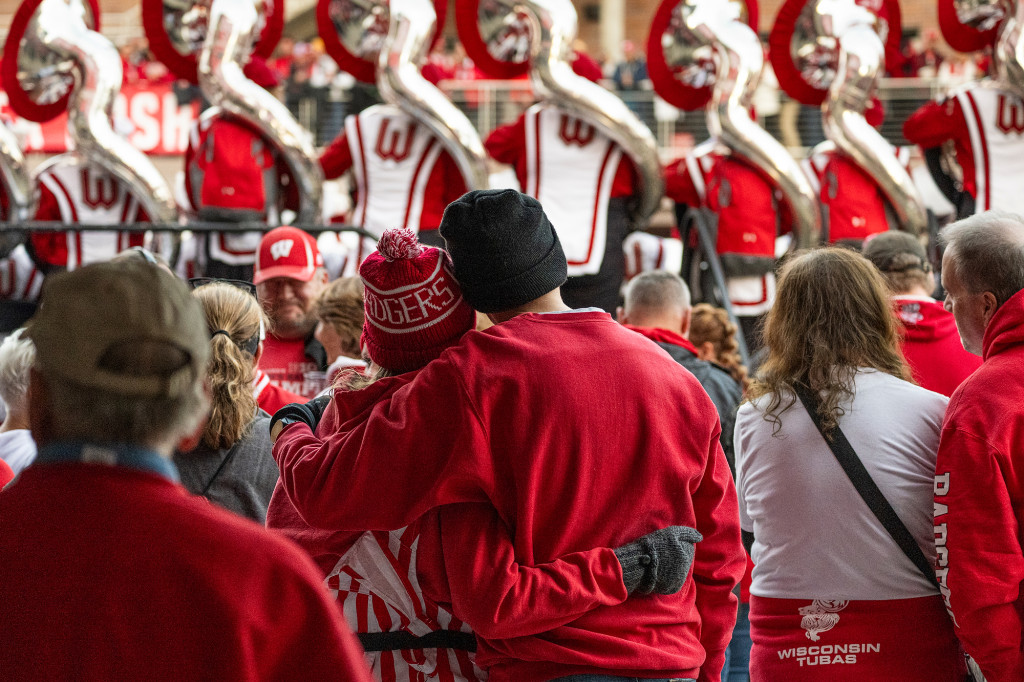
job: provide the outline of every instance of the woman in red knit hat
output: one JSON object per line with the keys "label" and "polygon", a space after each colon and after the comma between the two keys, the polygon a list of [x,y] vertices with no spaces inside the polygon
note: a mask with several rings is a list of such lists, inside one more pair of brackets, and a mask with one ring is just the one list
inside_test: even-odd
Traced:
{"label": "woman in red knit hat", "polygon": [[[623,602],[632,593],[675,593],[688,575],[687,550],[692,560],[693,536],[676,528],[662,529],[617,549],[601,548],[565,555],[548,564],[530,568],[517,564],[507,527],[490,504],[457,504],[430,511],[407,527],[395,531],[337,532],[309,528],[278,485],[268,511],[268,527],[279,529],[305,548],[327,575],[326,582],[366,650],[376,679],[414,679],[421,674],[443,681],[482,680],[488,676],[475,665],[476,641],[468,619],[483,636],[500,636],[506,630],[541,632],[572,621],[595,607]],[[325,439],[345,423],[360,419],[383,394],[411,381],[417,372],[474,328],[476,313],[463,298],[447,252],[420,244],[409,229],[385,230],[377,249],[359,267],[364,286],[365,314],[362,337],[363,352],[370,362],[370,385],[357,376],[354,385],[362,390],[337,391],[315,432]],[[477,598],[471,614],[449,612],[449,579],[472,584]],[[455,555],[477,557],[471,562],[450,560]]]}

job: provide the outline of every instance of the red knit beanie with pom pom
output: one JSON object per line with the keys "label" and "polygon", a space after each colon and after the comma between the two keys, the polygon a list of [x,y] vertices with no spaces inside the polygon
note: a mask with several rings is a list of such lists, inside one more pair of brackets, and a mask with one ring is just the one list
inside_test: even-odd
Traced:
{"label": "red knit beanie with pom pom", "polygon": [[465,300],[452,271],[452,263],[447,253],[439,249],[422,245],[412,231],[404,229],[386,229],[378,243],[378,250],[365,259],[358,271],[365,285],[364,300],[365,313],[362,340],[368,355],[378,365],[397,374],[418,369],[437,357],[475,325],[475,313]]}

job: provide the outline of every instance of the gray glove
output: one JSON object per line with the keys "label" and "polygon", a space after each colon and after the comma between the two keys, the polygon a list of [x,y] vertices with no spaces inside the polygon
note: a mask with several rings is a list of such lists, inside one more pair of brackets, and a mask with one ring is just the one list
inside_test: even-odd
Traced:
{"label": "gray glove", "polygon": [[629,594],[673,594],[679,591],[685,582],[694,558],[695,544],[703,539],[702,535],[694,529],[686,526],[672,526],[653,532],[614,550],[622,568],[623,580]]}

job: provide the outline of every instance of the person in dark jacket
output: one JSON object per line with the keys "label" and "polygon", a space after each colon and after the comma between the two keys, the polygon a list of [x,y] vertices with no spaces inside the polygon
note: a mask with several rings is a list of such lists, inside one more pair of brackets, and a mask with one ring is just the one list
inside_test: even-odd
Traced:
{"label": "person in dark jacket", "polygon": [[698,350],[687,338],[692,313],[689,289],[683,280],[673,272],[656,270],[642,273],[630,281],[625,292],[624,306],[618,310],[618,319],[620,323],[652,340],[669,353],[673,359],[693,374],[710,397],[718,412],[722,428],[720,440],[731,469],[735,470],[733,446],[733,430],[736,412],[742,398],[741,386],[726,369],[716,364],[700,359]]}

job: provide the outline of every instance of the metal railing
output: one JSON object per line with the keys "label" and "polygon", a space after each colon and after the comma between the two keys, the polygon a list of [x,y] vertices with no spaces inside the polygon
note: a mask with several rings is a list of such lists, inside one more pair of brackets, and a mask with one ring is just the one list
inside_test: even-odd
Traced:
{"label": "metal railing", "polygon": [[[444,81],[439,85],[485,138],[497,126],[514,121],[522,111],[536,101],[529,81],[474,80],[470,81]],[[689,148],[708,137],[704,111],[685,112],[674,108],[648,89],[618,93],[631,109],[654,132],[662,157],[667,160],[681,155]],[[351,89],[322,89],[314,94],[293,100],[290,105],[302,124],[312,131],[319,145],[325,145],[342,130],[344,117],[380,101],[375,88],[361,85]],[[921,105],[943,93],[940,85],[935,79],[884,79],[880,85],[878,94],[887,112],[880,133],[892,144],[898,146],[908,144],[902,134],[903,122]],[[763,126],[797,155],[825,139],[822,130],[820,108],[801,105],[780,92],[778,112],[760,119]]]}

